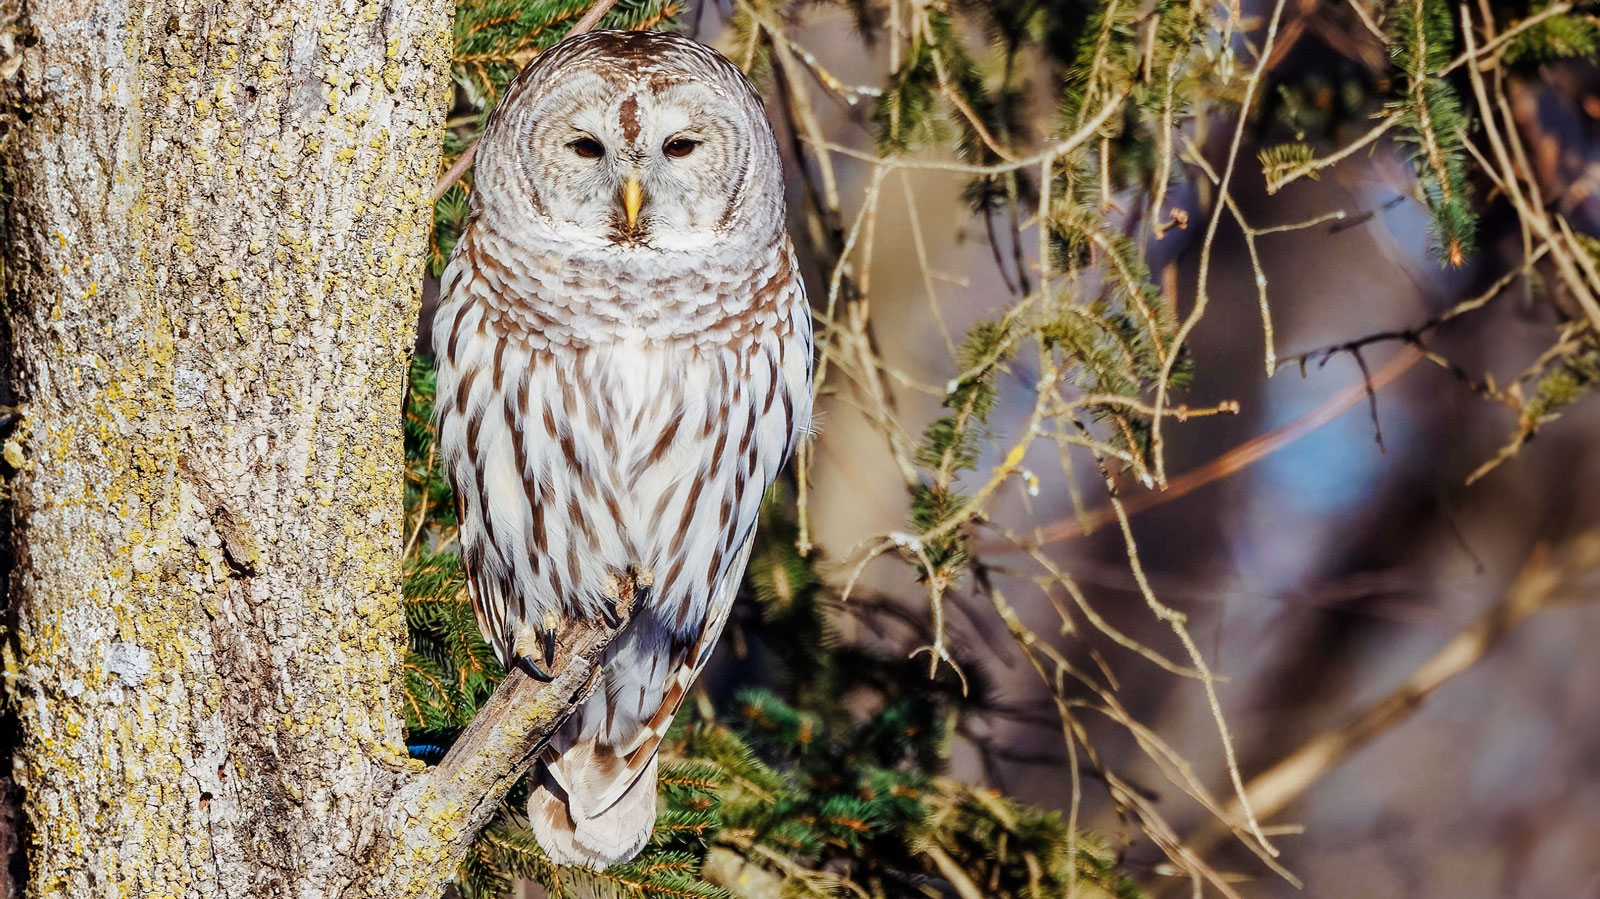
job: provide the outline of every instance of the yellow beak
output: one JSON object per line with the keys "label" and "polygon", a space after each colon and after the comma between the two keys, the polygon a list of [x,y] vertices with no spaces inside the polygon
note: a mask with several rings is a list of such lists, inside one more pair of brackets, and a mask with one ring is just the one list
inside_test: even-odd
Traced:
{"label": "yellow beak", "polygon": [[638,214],[644,199],[643,188],[636,174],[630,174],[624,184],[622,191],[622,199],[626,222],[630,229],[635,227]]}

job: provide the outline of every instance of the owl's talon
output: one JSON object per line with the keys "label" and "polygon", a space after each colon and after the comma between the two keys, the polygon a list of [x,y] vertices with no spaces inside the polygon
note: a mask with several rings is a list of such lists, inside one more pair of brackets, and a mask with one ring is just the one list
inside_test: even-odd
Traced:
{"label": "owl's talon", "polygon": [[608,598],[603,598],[601,602],[601,614],[604,621],[608,627],[615,628],[620,625],[621,620],[616,608],[615,600]]}
{"label": "owl's talon", "polygon": [[[553,681],[554,676],[542,668],[531,658],[527,656],[518,656],[515,665],[537,681],[547,683]],[[546,664],[551,664],[547,659]]]}
{"label": "owl's talon", "polygon": [[556,643],[556,634],[554,628],[547,628],[544,633],[543,644],[543,650],[544,662],[546,667],[553,667],[554,658]]}

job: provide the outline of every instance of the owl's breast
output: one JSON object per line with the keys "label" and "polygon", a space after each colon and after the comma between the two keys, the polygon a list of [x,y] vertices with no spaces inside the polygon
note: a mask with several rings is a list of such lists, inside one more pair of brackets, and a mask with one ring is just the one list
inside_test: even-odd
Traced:
{"label": "owl's breast", "polygon": [[[677,634],[693,633],[738,567],[762,498],[810,417],[810,334],[804,301],[790,261],[764,267],[746,299],[676,300],[679,309],[651,307],[649,297],[636,297],[630,317],[617,298],[631,282],[567,291],[511,292],[516,262],[474,271],[464,250],[445,277],[446,292],[435,319],[441,458],[460,499],[461,537],[485,631],[504,659],[526,630],[543,627],[544,615],[596,617],[612,572],[636,565],[657,578],[649,626]],[[578,295],[589,296],[597,309],[584,309]]]}
{"label": "owl's breast", "polygon": [[796,317],[808,314],[789,246],[781,233],[766,247],[731,258],[700,253],[548,248],[546,252],[532,252],[481,227],[464,236],[444,275],[439,322],[449,327],[451,314],[461,321],[474,317],[485,331],[526,342],[534,352],[687,343],[703,350],[749,342],[770,331],[794,332]]}

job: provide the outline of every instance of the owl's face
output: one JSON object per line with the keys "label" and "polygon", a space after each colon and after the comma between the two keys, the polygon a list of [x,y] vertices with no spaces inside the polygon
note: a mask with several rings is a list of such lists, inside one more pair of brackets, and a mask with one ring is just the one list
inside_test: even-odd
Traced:
{"label": "owl's face", "polygon": [[542,237],[582,246],[671,251],[703,249],[771,234],[782,227],[781,165],[773,135],[754,90],[732,64],[708,48],[680,36],[660,33],[597,32],[564,42],[539,57],[510,89],[479,149],[477,183],[480,212],[518,219]]}

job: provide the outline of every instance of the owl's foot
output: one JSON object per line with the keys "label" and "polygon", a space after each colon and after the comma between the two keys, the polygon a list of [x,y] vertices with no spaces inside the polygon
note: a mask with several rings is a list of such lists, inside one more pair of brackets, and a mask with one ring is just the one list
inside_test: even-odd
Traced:
{"label": "owl's foot", "polygon": [[[535,680],[546,683],[550,682],[555,678],[549,672],[542,668],[529,656],[521,655],[516,658],[516,667],[522,670]],[[546,666],[551,663],[547,659]]]}
{"label": "owl's foot", "polygon": [[614,628],[620,625],[621,621],[619,614],[616,607],[616,601],[608,597],[602,597],[600,607],[602,617],[607,627]]}

